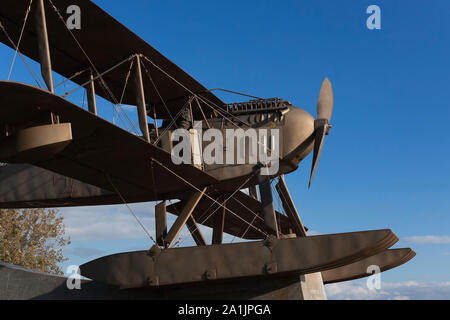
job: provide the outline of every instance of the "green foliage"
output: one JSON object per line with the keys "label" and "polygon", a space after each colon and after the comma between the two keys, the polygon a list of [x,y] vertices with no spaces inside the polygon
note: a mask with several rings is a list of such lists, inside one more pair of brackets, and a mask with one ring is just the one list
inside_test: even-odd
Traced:
{"label": "green foliage", "polygon": [[0,209],[0,259],[1,261],[52,274],[63,274],[59,264],[67,260],[63,256],[62,248],[70,243],[70,239],[64,236],[65,232],[65,227],[63,223],[63,217],[59,215],[58,210],[48,209]]}

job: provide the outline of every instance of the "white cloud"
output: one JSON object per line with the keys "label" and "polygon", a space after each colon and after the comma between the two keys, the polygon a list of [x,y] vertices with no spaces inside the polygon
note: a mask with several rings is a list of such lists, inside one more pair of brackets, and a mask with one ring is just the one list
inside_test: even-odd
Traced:
{"label": "white cloud", "polygon": [[394,300],[411,300],[410,297],[406,296],[397,296],[392,299]]}
{"label": "white cloud", "polygon": [[326,285],[327,295],[329,299],[344,300],[388,300],[433,299],[450,299],[450,282],[419,282],[415,281],[397,282],[381,282],[381,290],[369,290],[366,285],[365,281],[359,282],[348,282]]}
{"label": "white cloud", "polygon": [[78,257],[84,258],[88,258],[94,256],[98,256],[103,255],[104,251],[94,248],[76,247],[69,247],[64,249],[64,253],[67,255],[72,255]]}
{"label": "white cloud", "polygon": [[406,237],[401,240],[408,243],[421,244],[450,244],[450,236],[438,236],[429,235],[425,236],[416,236]]}
{"label": "white cloud", "polygon": [[[72,241],[87,240],[102,240],[147,238],[147,236],[137,221],[124,205],[117,205],[115,206],[85,207],[75,208],[66,208],[60,210],[63,217],[66,228],[66,234],[70,237]],[[153,236],[154,225],[153,204],[144,204],[130,206],[149,232]]]}
{"label": "white cloud", "polygon": [[[126,206],[122,205],[70,208],[60,209],[61,214],[64,218],[64,223],[66,227],[66,234],[70,237],[72,241],[80,241],[87,240],[91,241],[102,240],[131,239],[143,239],[148,237]],[[154,203],[142,203],[129,205],[131,209],[143,224],[152,237],[155,238],[154,209]],[[189,232],[185,226],[176,238],[177,246],[188,246],[195,245]],[[199,225],[200,230],[208,243],[210,243],[212,234],[212,229]],[[224,242],[239,242],[244,241],[224,233]],[[175,221],[176,216],[168,214],[168,228]]]}

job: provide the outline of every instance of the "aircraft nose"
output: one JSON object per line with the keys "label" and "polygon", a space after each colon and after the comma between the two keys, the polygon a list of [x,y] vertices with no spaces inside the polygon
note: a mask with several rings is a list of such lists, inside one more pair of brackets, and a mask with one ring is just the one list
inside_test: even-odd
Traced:
{"label": "aircraft nose", "polygon": [[314,117],[306,111],[300,108],[294,106],[290,106],[289,111],[286,115],[286,121],[283,130],[283,145],[282,158],[286,164],[290,167],[290,171],[296,169],[299,162],[305,158],[312,150],[314,142]]}

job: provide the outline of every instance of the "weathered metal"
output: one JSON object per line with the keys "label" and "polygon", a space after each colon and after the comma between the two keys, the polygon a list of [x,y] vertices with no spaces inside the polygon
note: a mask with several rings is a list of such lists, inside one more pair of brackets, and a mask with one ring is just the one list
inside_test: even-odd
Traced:
{"label": "weathered metal", "polygon": [[249,195],[256,200],[260,201],[259,200],[259,197],[257,187],[255,184],[254,186],[250,186],[249,189]]}
{"label": "weathered metal", "polygon": [[[416,254],[410,249],[386,250],[399,239],[389,230],[370,231],[308,237],[282,176],[296,170],[300,162],[313,150],[310,185],[315,174],[333,110],[333,93],[330,80],[325,79],[319,94],[316,120],[307,112],[281,99],[262,99],[227,105],[174,64],[90,1],[78,0],[86,25],[70,37],[60,30],[66,26],[60,13],[70,4],[70,0],[35,1],[32,8],[34,23],[24,24],[23,39],[21,29],[23,13],[30,4],[28,0],[4,0],[0,9],[0,16],[4,17],[0,42],[15,47],[9,40],[22,38],[21,52],[40,62],[42,75],[49,91],[23,84],[0,80],[0,161],[9,163],[0,167],[0,181],[13,183],[9,190],[0,185],[0,207],[37,207],[124,203],[163,200],[155,209],[157,244],[147,251],[123,253],[97,259],[82,266],[83,275],[105,283],[123,288],[145,288],[153,298],[171,288],[186,288],[191,285],[202,286],[209,292],[212,284],[235,286],[242,279],[253,285],[260,279],[271,281],[275,287],[290,285],[301,275],[300,290],[307,295],[318,288],[322,293],[319,298],[324,298],[323,284],[363,277],[368,264],[378,264],[383,271],[404,263]],[[224,135],[228,130],[244,127],[253,129],[274,130],[278,138],[277,171],[265,177],[257,173],[261,163],[203,163],[201,148],[209,141],[202,141],[202,132],[194,130],[194,120],[202,120],[202,126],[222,134],[224,143],[239,137]],[[97,116],[96,93],[114,103],[136,104],[142,139],[104,120]],[[54,94],[52,74],[53,70],[86,87],[89,112]],[[180,126],[194,133],[194,164],[175,164],[171,139],[173,126]],[[192,248],[171,248],[185,224],[199,247]],[[280,176],[277,188],[287,216],[274,210],[271,181]],[[259,242],[222,244],[224,232],[245,239],[266,239]],[[198,225],[213,227],[212,245],[208,246]],[[166,210],[179,216],[167,233]],[[238,143],[231,147],[227,143],[223,155],[239,150]],[[183,110],[189,113],[180,121],[173,119],[173,115]],[[241,140],[245,154],[256,147]],[[150,113],[156,123],[150,132],[147,117]],[[166,208],[165,200],[180,199],[178,203]],[[51,184],[47,179],[59,179],[63,182]],[[136,81],[127,82],[132,70]],[[96,92],[95,83],[98,79],[102,83]],[[249,196],[238,190],[249,188]],[[42,183],[40,191],[30,190]],[[259,289],[251,297],[261,296]],[[15,182],[16,177],[29,180]],[[259,184],[260,200],[255,186]],[[269,145],[273,147],[271,130]],[[161,129],[157,122],[164,119]],[[24,162],[29,165],[11,165]]]}
{"label": "weathered metal", "polygon": [[278,299],[289,300],[296,300],[303,299],[299,275],[261,279],[241,279],[230,282],[218,284],[214,282],[207,282],[199,284],[170,287],[153,287],[121,290],[120,288],[102,283],[88,280],[81,280],[80,289],[70,290],[67,286],[67,282],[73,284],[73,280],[11,265],[0,262],[0,300],[90,300],[117,300],[192,300],[196,299],[209,300],[217,299],[226,300],[254,299],[261,300],[274,300]]}
{"label": "weathered metal", "polygon": [[173,224],[167,235],[164,239],[164,241],[167,245],[169,247],[172,245],[176,238],[176,237],[186,223],[195,208],[200,200],[203,196],[206,190],[206,187],[201,191],[195,191],[191,193],[189,197],[175,222]]}
{"label": "weathered metal", "polygon": [[271,187],[271,182],[269,177],[260,175],[259,178],[259,187],[261,198],[262,207],[264,219],[265,224],[274,231],[277,238],[280,236],[274,205]]}
{"label": "weathered metal", "polygon": [[143,135],[143,137],[146,141],[150,142],[150,138],[148,124],[147,114],[146,105],[147,107],[144,89],[143,78],[141,66],[141,55],[136,55],[135,60],[136,68],[135,72],[136,94],[136,102],[138,113],[139,126]]}
{"label": "weathered metal", "polygon": [[[225,104],[192,77],[164,56],[154,48],[107,13],[92,1],[88,0],[77,0],[76,5],[80,7],[82,14],[82,22],[81,29],[72,31],[75,35],[77,43],[71,36],[64,23],[55,11],[50,1],[44,1],[45,10],[47,14],[46,21],[53,70],[65,77],[69,78],[90,66],[91,62],[101,74],[138,51],[150,59],[163,70],[183,84],[185,88],[181,87],[149,62],[145,61],[146,66],[161,95],[166,100],[165,105],[174,116],[189,93],[186,89],[199,94],[221,108]],[[0,14],[3,18],[2,22],[12,39],[19,39],[24,16],[30,0],[2,0]],[[122,95],[124,80],[129,69],[130,63],[124,63],[102,77],[109,90],[103,87],[98,86],[97,95],[116,104]],[[20,49],[22,53],[34,60],[40,61],[36,44],[38,35],[33,24],[29,23],[25,27]],[[169,116],[159,96],[150,82],[147,76],[144,76],[144,88],[147,103],[156,107],[156,113],[159,118],[168,118]],[[131,80],[124,92],[122,103],[132,105],[136,104],[136,84]],[[74,4],[74,0],[52,0],[60,15],[65,16],[67,8]],[[87,73],[73,78],[74,83],[82,85],[89,80]],[[13,46],[5,35],[0,32],[0,41],[9,46]],[[203,119],[200,111],[196,109],[193,114],[198,119]],[[201,106],[206,110],[210,110],[201,99]],[[79,47],[78,43],[82,44],[83,50]]]}
{"label": "weathered metal", "polygon": [[279,195],[282,202],[283,207],[290,221],[292,227],[297,236],[303,237],[307,236],[305,227],[304,227],[294,203],[285,183],[284,175],[280,175],[278,184],[276,186]]}
{"label": "weathered metal", "polygon": [[167,221],[166,200],[155,205],[155,220],[156,238],[156,242],[161,246],[165,246],[165,243],[164,239],[167,235]]}
{"label": "weathered metal", "polygon": [[219,280],[223,281],[242,278],[277,276],[313,273],[343,266],[360,260],[381,252],[392,246],[398,239],[392,231],[388,230],[369,231],[298,238],[282,239],[271,238],[264,241],[183,248],[164,249],[154,246],[151,250],[117,254],[100,258],[82,265],[80,269],[82,275],[93,280],[126,288],[137,288],[141,287],[174,285]]}
{"label": "weathered metal", "polygon": [[[224,225],[224,232],[240,238],[252,240],[264,239],[267,234],[276,236],[274,230],[265,224],[263,212],[263,206],[261,202],[254,199],[243,192],[237,192],[233,194],[235,195],[218,193],[213,191],[208,192],[209,197],[203,197],[198,204],[193,212],[194,217],[198,223],[214,229],[215,221],[215,215],[220,211],[225,210]],[[281,234],[289,234],[291,226],[288,218],[284,215],[276,211],[276,218],[279,228]],[[181,201],[167,207],[168,212],[178,216],[182,208],[185,201]],[[223,201],[223,197],[228,198],[224,209],[221,205]]]}
{"label": "weathered metal", "polygon": [[[13,125],[29,122],[45,114],[52,112],[60,116],[61,123],[67,122],[71,124],[73,140],[60,154],[47,161],[39,162],[40,167],[84,182],[115,193],[115,189],[111,185],[110,179],[126,200],[137,196],[146,201],[178,198],[183,194],[191,190],[191,186],[179,179],[174,173],[198,186],[212,185],[218,181],[206,173],[190,165],[185,164],[175,165],[172,161],[171,155],[160,148],[144,141],[136,136],[50,92],[26,84],[0,81],[0,124],[9,123]],[[151,161],[152,157],[164,164],[172,173],[156,164],[151,171]],[[151,177],[158,177],[157,182]]]}
{"label": "weathered metal", "polygon": [[316,171],[320,157],[322,149],[324,143],[325,135],[328,135],[331,125],[329,124],[333,110],[334,99],[333,94],[332,86],[330,81],[326,77],[323,82],[321,87],[317,104],[317,118],[314,123],[315,139],[314,145],[313,160],[310,177],[309,183],[309,187],[310,187]]}
{"label": "weathered metal", "polygon": [[198,246],[205,246],[207,245],[206,241],[197,224],[194,218],[191,214],[187,220],[186,225],[191,235],[195,242]]}
{"label": "weathered metal", "polygon": [[50,92],[54,92],[53,80],[52,71],[52,66],[49,43],[48,36],[45,7],[44,4],[44,0],[37,0],[33,8],[35,15],[35,31],[37,38],[37,44],[39,55],[38,61],[40,62],[41,70],[42,75],[47,87]]}
{"label": "weathered metal", "polygon": [[212,244],[222,244],[224,228],[226,212],[226,207],[227,203],[223,201],[223,208],[216,211],[213,218],[214,221],[212,239]]}
{"label": "weathered metal", "polygon": [[18,130],[13,134],[0,141],[0,161],[10,163],[22,163],[26,162],[30,163],[43,161],[51,159],[63,151],[72,141],[72,132],[70,123],[64,123],[60,124],[54,124],[37,126],[24,129]]}
{"label": "weathered metal", "polygon": [[360,261],[337,268],[329,270],[323,271],[322,274],[324,284],[326,284],[353,280],[370,276],[374,270],[371,267],[379,268],[380,273],[386,271],[401,265],[412,259],[416,254],[412,249],[406,248],[400,249],[392,249],[386,250],[376,255],[367,258]]}
{"label": "weathered metal", "polygon": [[88,104],[88,110],[92,113],[96,115],[97,115],[97,110],[96,95],[95,86],[94,75],[91,68],[90,68],[89,72],[90,74],[89,83],[86,87],[86,91]]}

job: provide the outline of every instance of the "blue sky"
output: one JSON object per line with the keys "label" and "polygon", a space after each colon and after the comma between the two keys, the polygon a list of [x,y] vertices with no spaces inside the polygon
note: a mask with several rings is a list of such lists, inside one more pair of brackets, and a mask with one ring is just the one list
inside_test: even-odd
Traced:
{"label": "blue sky", "polygon": [[[324,1],[202,1],[141,1],[96,0],[95,2],[193,76],[208,88],[220,87],[264,97],[282,97],[315,115],[316,102],[323,77],[329,77],[333,84],[335,97],[332,133],[327,138],[317,174],[310,191],[307,187],[312,157],[307,158],[296,172],[287,176],[287,182],[305,225],[319,233],[337,233],[370,229],[391,228],[401,239],[397,247],[410,246],[417,252],[416,258],[408,264],[381,275],[387,284],[386,294],[364,295],[364,281],[356,281],[329,289],[330,298],[394,298],[450,298],[450,164],[448,160],[450,143],[447,125],[450,114],[450,61],[450,29],[447,22],[450,2],[444,0],[424,1]],[[68,249],[69,264],[78,264],[109,253],[148,248],[151,244],[123,206],[67,209],[61,211],[66,217],[66,226],[74,242]],[[382,30],[367,30],[366,25],[366,8],[373,3],[381,7]],[[133,207],[149,229],[153,231],[152,204],[140,204]],[[13,51],[2,45],[0,51],[2,79],[6,80]],[[19,58],[15,64],[12,80],[30,82]],[[110,114],[111,105],[101,102],[102,114]],[[241,98],[227,95],[222,99],[232,101]]]}

